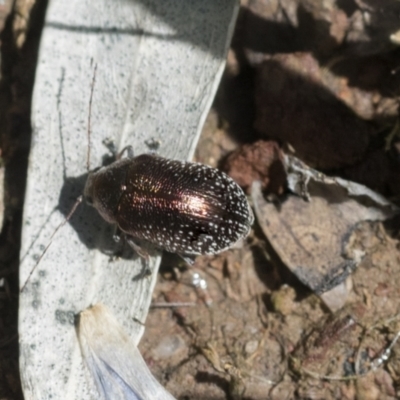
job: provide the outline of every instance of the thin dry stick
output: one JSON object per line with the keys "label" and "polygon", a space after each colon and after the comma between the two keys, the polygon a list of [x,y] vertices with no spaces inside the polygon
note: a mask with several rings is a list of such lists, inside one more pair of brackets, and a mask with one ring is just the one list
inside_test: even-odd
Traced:
{"label": "thin dry stick", "polygon": [[[399,318],[400,314],[396,314],[396,315],[390,318],[383,321],[377,323],[365,330],[360,342],[357,352],[355,362],[355,370],[356,374],[359,374],[360,356],[361,347],[367,335],[367,333],[375,329],[380,326],[384,326],[389,324]],[[400,331],[399,331],[386,349],[381,356],[372,362],[371,367],[367,372],[367,373],[372,370],[376,370],[382,363],[386,361],[390,354],[393,347],[396,343],[400,337]]]}
{"label": "thin dry stick", "polygon": [[376,324],[366,330],[362,339],[359,346],[356,357],[355,366],[355,374],[348,376],[333,376],[321,375],[305,368],[301,368],[302,372],[312,377],[317,379],[321,379],[329,381],[343,381],[356,380],[369,374],[370,372],[375,371],[385,362],[389,359],[392,350],[395,345],[400,338],[400,331],[398,331],[388,346],[379,357],[372,361],[371,366],[364,372],[359,372],[360,352],[361,346],[366,336],[366,333],[376,328],[381,325],[390,323],[391,322],[399,317],[399,313],[397,315],[381,323]]}
{"label": "thin dry stick", "polygon": [[192,307],[196,306],[196,303],[192,302],[173,302],[169,303],[165,302],[159,302],[157,303],[152,303],[150,306],[150,308],[171,308],[178,307],[176,308],[185,307]]}

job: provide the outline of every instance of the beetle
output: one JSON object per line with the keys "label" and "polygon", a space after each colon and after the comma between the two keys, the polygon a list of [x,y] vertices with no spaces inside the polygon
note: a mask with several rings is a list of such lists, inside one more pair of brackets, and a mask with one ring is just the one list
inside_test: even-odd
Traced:
{"label": "beetle", "polygon": [[[137,243],[136,239],[147,241],[159,248],[179,255],[192,265],[195,255],[212,255],[222,252],[247,236],[254,220],[254,216],[243,191],[228,175],[214,168],[198,163],[186,162],[164,158],[154,154],[144,154],[134,157],[132,147],[127,145],[121,152],[114,163],[95,170],[89,173],[84,190],[84,196],[88,204],[92,205],[107,222],[114,224],[126,235],[127,242],[143,257],[147,256]],[[124,151],[129,156],[122,158]]]}
{"label": "beetle", "polygon": [[[148,254],[138,245],[137,240],[145,240],[159,248],[180,255],[188,264],[193,264],[196,255],[214,255],[230,248],[248,235],[254,220],[254,216],[243,191],[230,177],[218,170],[202,164],[168,159],[153,154],[144,154],[134,157],[132,146],[127,146],[116,156],[116,161],[109,165],[90,171],[91,110],[97,65],[95,65],[92,81],[89,103],[88,132],[88,153],[87,162],[88,176],[84,189],[84,196],[88,204],[93,206],[106,221],[116,225],[119,230],[124,233],[128,243],[141,257],[148,258]],[[52,239],[61,227],[71,218],[82,199],[80,196],[65,219],[55,230],[50,240],[20,289],[21,293],[46,252],[52,243]],[[109,142],[104,144],[115,154],[113,144]],[[122,157],[126,151],[128,157]]]}

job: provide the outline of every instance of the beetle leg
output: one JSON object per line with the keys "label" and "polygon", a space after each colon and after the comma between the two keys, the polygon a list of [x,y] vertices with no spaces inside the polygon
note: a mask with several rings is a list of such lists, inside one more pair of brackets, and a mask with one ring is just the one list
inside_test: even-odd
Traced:
{"label": "beetle leg", "polygon": [[157,152],[160,146],[161,142],[160,140],[154,138],[150,138],[150,139],[145,141],[145,143],[149,149],[150,151],[150,153],[157,154]]}
{"label": "beetle leg", "polygon": [[114,242],[119,243],[121,241],[121,237],[123,234],[123,233],[120,228],[116,225],[114,228],[114,231],[112,236],[114,241]]}
{"label": "beetle leg", "polygon": [[149,254],[136,243],[135,242],[131,236],[126,235],[126,240],[129,245],[139,256],[143,258],[147,261],[149,260]]}
{"label": "beetle leg", "polygon": [[116,160],[120,160],[122,157],[124,152],[127,152],[127,157],[131,159],[134,158],[133,146],[129,145],[125,147],[121,150],[121,152],[117,154],[116,159]]}
{"label": "beetle leg", "polygon": [[185,262],[191,266],[194,264],[196,256],[193,255],[181,254],[178,253],[178,254]]}
{"label": "beetle leg", "polygon": [[116,158],[117,154],[117,150],[115,144],[113,140],[109,138],[107,138],[102,141],[102,142],[104,146],[108,149],[114,158]]}
{"label": "beetle leg", "polygon": [[132,249],[141,257],[144,259],[145,264],[141,271],[135,279],[141,279],[151,275],[151,271],[149,265],[149,254],[136,243],[135,242],[131,236],[126,235],[125,237],[127,242]]}

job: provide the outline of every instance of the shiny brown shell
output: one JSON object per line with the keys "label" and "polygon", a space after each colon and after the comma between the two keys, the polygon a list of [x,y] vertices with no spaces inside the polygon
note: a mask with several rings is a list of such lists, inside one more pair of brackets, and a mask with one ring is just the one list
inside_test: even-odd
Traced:
{"label": "shiny brown shell", "polygon": [[246,197],[241,188],[229,177],[221,171],[202,164],[172,160],[149,154],[145,154],[132,158],[125,158],[90,174],[85,187],[85,197],[108,222],[116,223],[121,230],[132,237],[148,241],[161,248],[171,252],[190,255],[203,254],[216,254],[230,247],[248,234],[254,218]]}

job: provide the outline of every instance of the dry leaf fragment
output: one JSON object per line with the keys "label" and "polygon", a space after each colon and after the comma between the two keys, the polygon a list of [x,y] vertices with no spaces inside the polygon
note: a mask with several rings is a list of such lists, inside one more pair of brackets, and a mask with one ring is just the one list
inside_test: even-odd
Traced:
{"label": "dry leaf fragment", "polygon": [[100,303],[83,311],[80,315],[78,331],[79,342],[87,366],[103,399],[108,400],[146,400],[161,399],[170,400],[174,399],[158,382],[151,373],[137,348],[122,327],[111,313],[108,308]]}
{"label": "dry leaf fragment", "polygon": [[344,281],[349,274],[354,270],[364,256],[364,251],[356,247],[357,240],[353,237],[359,224],[364,221],[384,220],[398,212],[398,208],[383,197],[362,185],[339,178],[332,178],[310,168],[296,158],[286,156],[285,161],[288,174],[288,188],[295,194],[291,194],[278,205],[265,201],[258,182],[253,183],[252,196],[257,217],[264,233],[283,262],[303,283],[319,294],[327,291]]}

